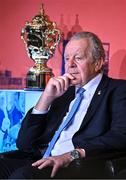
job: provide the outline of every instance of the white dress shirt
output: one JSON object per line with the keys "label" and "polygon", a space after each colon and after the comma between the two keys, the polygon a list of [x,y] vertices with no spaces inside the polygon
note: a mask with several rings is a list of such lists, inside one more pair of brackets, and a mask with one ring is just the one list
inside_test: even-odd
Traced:
{"label": "white dress shirt", "polygon": [[[84,98],[82,100],[77,112],[76,113],[73,120],[71,125],[66,129],[65,129],[61,132],[60,136],[55,145],[51,153],[52,156],[60,155],[73,150],[74,148],[74,146],[72,142],[72,138],[74,134],[78,131],[81,125],[87,111],[94,94],[101,80],[102,76],[102,74],[101,73],[96,76],[96,77],[91,80],[85,85],[83,87],[85,90],[84,94]],[[69,110],[66,114],[66,115],[63,119],[64,122],[66,118],[71,109],[72,105],[73,105],[76,98],[70,103]],[[41,114],[45,112],[40,112],[35,110],[34,109],[32,113],[37,113]]]}

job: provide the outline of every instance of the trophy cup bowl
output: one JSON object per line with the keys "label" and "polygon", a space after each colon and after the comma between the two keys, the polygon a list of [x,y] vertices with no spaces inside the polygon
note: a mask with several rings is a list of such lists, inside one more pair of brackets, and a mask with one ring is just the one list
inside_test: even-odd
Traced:
{"label": "trophy cup bowl", "polygon": [[47,61],[54,55],[56,47],[60,41],[61,37],[61,34],[59,29],[57,29],[56,24],[55,22],[50,21],[49,17],[44,13],[43,4],[39,14],[33,17],[32,21],[30,22],[27,21],[24,28],[23,28],[21,33],[21,37],[24,41],[28,56],[34,61],[35,65],[29,69],[29,70],[26,77],[26,90],[43,90],[45,87],[48,81],[53,75],[52,69],[47,66]]}

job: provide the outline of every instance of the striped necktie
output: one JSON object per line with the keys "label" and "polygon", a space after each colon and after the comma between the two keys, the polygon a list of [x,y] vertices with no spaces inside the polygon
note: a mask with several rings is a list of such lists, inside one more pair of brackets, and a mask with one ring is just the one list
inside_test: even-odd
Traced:
{"label": "striped necktie", "polygon": [[49,145],[44,154],[43,158],[46,158],[50,156],[52,150],[60,135],[63,130],[69,126],[74,118],[73,118],[75,114],[78,109],[81,102],[83,98],[83,92],[86,90],[83,88],[79,88],[77,91],[77,97],[67,117],[65,121],[62,122],[58,129],[55,133],[52,139],[49,144]]}

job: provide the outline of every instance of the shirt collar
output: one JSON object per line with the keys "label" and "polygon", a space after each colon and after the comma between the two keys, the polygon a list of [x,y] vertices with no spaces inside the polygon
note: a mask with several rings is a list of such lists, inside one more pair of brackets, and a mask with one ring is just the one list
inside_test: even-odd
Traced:
{"label": "shirt collar", "polygon": [[[82,87],[87,91],[88,90],[93,91],[91,90],[96,90],[96,89],[100,82],[102,78],[103,74],[104,73],[100,73],[92,79],[86,84],[83,86]],[[76,92],[77,90],[79,88],[76,88]]]}
{"label": "shirt collar", "polygon": [[98,85],[100,82],[102,78],[103,74],[101,73],[100,73],[92,79],[86,84],[82,87],[86,90],[96,87],[97,85],[98,87]]}

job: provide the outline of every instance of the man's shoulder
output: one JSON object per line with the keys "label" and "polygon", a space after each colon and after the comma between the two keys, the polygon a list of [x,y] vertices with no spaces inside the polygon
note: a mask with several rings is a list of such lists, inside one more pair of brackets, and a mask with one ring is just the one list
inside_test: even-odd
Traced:
{"label": "man's shoulder", "polygon": [[116,86],[123,85],[121,86],[126,86],[126,80],[125,79],[121,79],[109,78],[110,80],[110,84],[112,84]]}
{"label": "man's shoulder", "polygon": [[114,85],[112,86],[124,85],[125,87],[126,83],[126,80],[124,79],[119,79],[111,77],[104,75],[103,74],[103,79],[102,77],[103,81],[105,81],[109,82],[110,86],[111,86]]}

